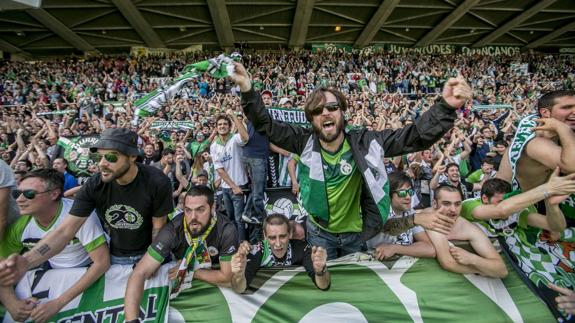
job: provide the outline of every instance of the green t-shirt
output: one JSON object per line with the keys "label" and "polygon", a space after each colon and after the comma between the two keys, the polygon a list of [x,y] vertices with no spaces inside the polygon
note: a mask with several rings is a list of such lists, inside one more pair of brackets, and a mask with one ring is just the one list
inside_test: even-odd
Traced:
{"label": "green t-shirt", "polygon": [[489,236],[492,237],[500,235],[511,235],[518,226],[522,229],[526,229],[528,226],[528,215],[531,213],[537,213],[536,207],[531,206],[519,212],[513,214],[506,219],[500,219],[480,220],[473,217],[472,213],[474,209],[482,204],[481,198],[473,198],[463,201],[460,214],[464,218],[474,223],[479,224],[481,229]]}
{"label": "green t-shirt", "polygon": [[329,232],[335,233],[348,232],[361,232],[363,223],[360,213],[360,206],[361,186],[362,178],[353,158],[352,152],[348,142],[345,140],[340,150],[333,154],[323,150],[321,151],[323,162],[324,172],[330,215],[328,228],[322,228]]}

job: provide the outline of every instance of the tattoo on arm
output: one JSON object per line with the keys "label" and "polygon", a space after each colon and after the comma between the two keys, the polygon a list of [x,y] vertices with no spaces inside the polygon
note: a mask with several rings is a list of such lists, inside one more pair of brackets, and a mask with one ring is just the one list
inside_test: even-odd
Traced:
{"label": "tattoo on arm", "polygon": [[40,256],[44,256],[50,252],[51,248],[46,244],[41,244],[36,250],[36,251]]}
{"label": "tattoo on arm", "polygon": [[383,228],[383,232],[387,234],[393,235],[397,235],[402,233],[413,227],[414,227],[414,215],[410,215],[404,217],[398,218],[394,218],[388,219]]}

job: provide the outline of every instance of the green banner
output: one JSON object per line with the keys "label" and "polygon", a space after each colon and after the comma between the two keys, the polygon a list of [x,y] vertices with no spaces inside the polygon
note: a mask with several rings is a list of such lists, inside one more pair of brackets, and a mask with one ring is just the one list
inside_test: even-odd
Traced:
{"label": "green banner", "polygon": [[546,307],[529,289],[511,268],[509,276],[503,280],[482,277],[475,275],[464,275],[447,272],[440,268],[435,259],[421,259],[403,257],[395,261],[371,261],[369,255],[357,254],[329,263],[332,283],[328,291],[317,290],[302,268],[288,269],[261,269],[246,295],[239,295],[226,288],[217,288],[202,282],[195,283],[192,289],[182,292],[179,297],[170,303],[169,322],[347,322],[553,322],[554,318]]}
{"label": "green banner", "polygon": [[68,162],[68,171],[77,178],[79,184],[83,184],[92,174],[88,171],[88,167],[92,162],[90,159],[90,152],[89,148],[93,146],[99,139],[99,135],[91,135],[87,136],[61,137],[58,140],[57,145],[61,147],[59,157],[65,158]]}
{"label": "green banner", "polygon": [[74,114],[79,112],[78,111],[73,109],[68,109],[70,110],[58,110],[47,112],[40,112],[36,113],[36,116],[56,115],[70,114]]}
{"label": "green banner", "polygon": [[506,104],[494,104],[492,105],[474,105],[472,106],[472,110],[482,110],[501,109],[512,109],[512,105]]}
{"label": "green banner", "polygon": [[[358,253],[328,262],[328,267],[331,274],[331,288],[327,291],[319,291],[313,284],[302,267],[267,269],[260,270],[246,293],[241,295],[229,289],[194,280],[191,288],[181,292],[177,298],[168,302],[168,287],[167,270],[175,264],[164,265],[146,284],[146,288],[140,304],[140,317],[147,322],[333,322],[553,322],[554,318],[548,309],[530,290],[509,266],[509,276],[503,280],[473,275],[464,275],[447,272],[440,267],[435,259],[421,259],[405,257],[383,262],[372,260],[371,255]],[[123,323],[123,299],[131,266],[113,265],[102,278],[66,306],[49,322],[94,322]],[[17,286],[16,293],[21,298],[35,296],[42,302],[58,297],[81,277],[85,269],[52,269],[40,276],[30,271]]]}

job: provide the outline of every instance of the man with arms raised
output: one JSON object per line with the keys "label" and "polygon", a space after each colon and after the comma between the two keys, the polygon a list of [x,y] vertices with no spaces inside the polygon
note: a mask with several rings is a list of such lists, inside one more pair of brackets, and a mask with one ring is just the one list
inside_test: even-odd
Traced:
{"label": "man with arms raised", "polygon": [[[205,281],[211,284],[229,287],[232,275],[230,261],[232,255],[237,249],[237,234],[234,224],[221,215],[217,215],[214,208],[214,192],[206,186],[194,186],[187,192],[184,203],[184,213],[178,215],[162,229],[132,273],[128,281],[125,298],[125,322],[139,322],[138,314],[145,281],[158,269],[166,258],[173,254],[179,262],[175,276],[172,280],[172,296],[190,285],[193,278]],[[219,263],[220,268],[216,270],[210,268]]]}
{"label": "man with arms raised", "polygon": [[[18,300],[11,286],[0,286],[0,300],[6,307],[14,320],[23,321],[29,317],[36,322],[44,322],[57,313],[66,305],[98,279],[110,267],[110,257],[103,230],[97,217],[93,212],[83,223],[74,236],[72,243],[67,244],[63,250],[49,259],[43,268],[69,268],[89,266],[83,276],[69,289],[57,298],[37,305],[31,300]],[[19,190],[13,191],[22,215],[15,223],[8,227],[6,237],[0,246],[0,257],[5,257],[11,254],[18,254],[25,249],[31,249],[45,236],[65,224],[65,218],[72,216],[68,213],[73,204],[72,200],[62,198],[64,183],[64,176],[55,169],[41,169],[25,174],[19,186]]]}
{"label": "man with arms raised", "polygon": [[[447,185],[442,185],[434,190],[433,208],[443,214],[456,220],[450,232],[446,235],[430,230],[426,231],[436,251],[436,256],[442,268],[449,271],[463,274],[474,273],[489,277],[502,278],[506,277],[508,273],[506,266],[501,257],[485,234],[477,227],[465,219],[459,216],[461,209],[462,198],[461,193],[457,188]],[[477,254],[474,254],[459,247],[453,246],[449,240],[468,241]]]}
{"label": "man with arms raised", "polygon": [[[304,128],[272,120],[259,94],[252,89],[250,76],[241,64],[236,64],[233,79],[240,87],[244,112],[256,130],[269,138],[270,142],[285,150],[299,155],[300,194],[303,205],[310,215],[307,224],[308,239],[311,244],[325,248],[329,259],[359,251],[364,241],[372,237],[382,229],[389,213],[390,199],[384,165],[384,157],[391,157],[421,150],[429,147],[445,134],[453,125],[457,110],[472,96],[471,90],[462,78],[450,79],[445,86],[442,99],[413,124],[397,130],[369,131],[365,129],[345,131],[344,114],[347,108],[347,99],[343,93],[331,88],[318,88],[309,95],[304,108],[307,119],[313,128]],[[425,218],[416,215],[387,221],[385,230],[396,235],[417,224],[424,225]]]}
{"label": "man with arms raised", "polygon": [[69,213],[60,226],[36,244],[34,248],[23,255],[13,255],[0,263],[0,285],[14,284],[29,269],[37,266],[57,254],[68,244],[91,213],[95,210],[110,238],[111,264],[134,264],[142,257],[153,238],[166,222],[167,216],[173,209],[172,192],[169,179],[159,170],[153,167],[135,163],[138,154],[137,135],[128,129],[120,128],[118,129],[106,129],[93,148],[98,150],[93,159],[98,160],[101,173],[93,176],[85,183],[77,194]]}
{"label": "man with arms raised", "polygon": [[307,273],[317,287],[322,290],[327,290],[330,286],[330,274],[327,270],[326,263],[327,258],[326,251],[322,247],[308,246],[305,241],[290,239],[292,230],[288,218],[280,214],[273,214],[266,217],[263,224],[264,240],[252,247],[246,240],[241,244],[237,253],[233,256],[231,265],[233,274],[231,282],[231,285],[235,292],[241,293],[245,291],[260,268],[264,267],[285,266],[303,265]]}

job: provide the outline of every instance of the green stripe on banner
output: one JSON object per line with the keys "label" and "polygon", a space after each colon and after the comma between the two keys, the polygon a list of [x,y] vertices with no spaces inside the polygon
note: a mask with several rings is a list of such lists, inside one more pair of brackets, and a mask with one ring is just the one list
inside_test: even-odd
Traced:
{"label": "green stripe on banner", "polygon": [[512,107],[512,105],[504,104],[497,104],[493,105],[473,105],[472,108],[474,110],[481,110],[500,109],[511,109]]}

